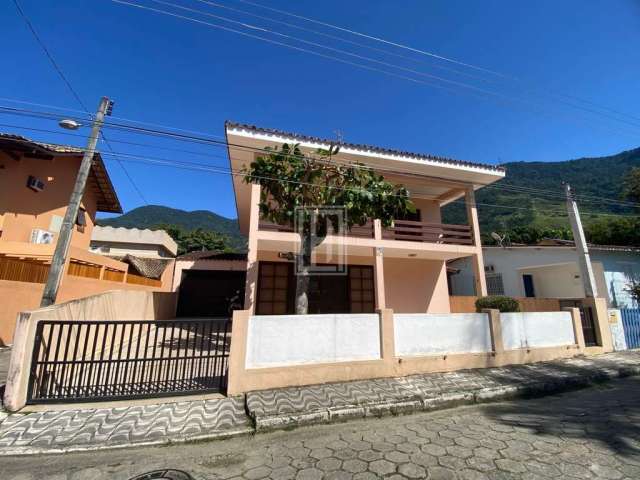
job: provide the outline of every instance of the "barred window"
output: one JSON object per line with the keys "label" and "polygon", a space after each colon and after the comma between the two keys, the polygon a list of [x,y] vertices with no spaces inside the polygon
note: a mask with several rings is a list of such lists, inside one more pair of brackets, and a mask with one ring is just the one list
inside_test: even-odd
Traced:
{"label": "barred window", "polygon": [[486,274],[487,289],[488,295],[504,295],[504,288],[503,281],[501,273],[493,273],[489,274]]}

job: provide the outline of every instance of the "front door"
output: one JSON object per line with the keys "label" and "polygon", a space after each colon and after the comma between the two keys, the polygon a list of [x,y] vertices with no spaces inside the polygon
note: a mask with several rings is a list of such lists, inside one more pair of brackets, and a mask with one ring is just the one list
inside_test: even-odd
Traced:
{"label": "front door", "polygon": [[524,287],[526,297],[535,297],[535,291],[533,277],[531,274],[524,274],[522,275]]}

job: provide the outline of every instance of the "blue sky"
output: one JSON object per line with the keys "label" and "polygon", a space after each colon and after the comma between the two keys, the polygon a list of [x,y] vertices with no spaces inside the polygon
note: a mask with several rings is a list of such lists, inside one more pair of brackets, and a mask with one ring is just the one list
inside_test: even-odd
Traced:
{"label": "blue sky", "polygon": [[[346,140],[482,162],[551,161],[610,154],[640,146],[640,1],[628,0],[535,1],[404,0],[397,2],[367,0],[315,1],[255,0],[268,5],[484,67],[520,79],[509,80],[363,39],[232,0],[218,0],[229,6],[286,21],[414,58],[410,61],[370,51],[187,0],[166,0],[342,49],[498,93],[499,97],[476,93],[456,84],[450,91],[392,77],[189,22],[120,5],[107,0],[71,0],[61,1],[22,0],[21,5],[86,105],[94,109],[103,94],[115,100],[115,116],[222,135],[225,119],[332,138],[338,129]],[[19,16],[11,0],[1,4],[3,67],[0,77],[0,97],[79,109]],[[161,204],[188,210],[208,209],[228,217],[236,217],[230,179],[223,175],[123,162],[149,204]],[[175,143],[113,131],[106,131],[116,152],[226,166],[225,149]],[[0,114],[0,131],[17,132],[39,140],[83,145],[83,138],[18,129],[14,126],[57,130],[55,123]],[[144,204],[118,164],[109,160],[108,167],[126,211]],[[578,97],[639,118],[620,122],[584,111],[595,107],[581,102],[582,109],[570,108],[562,102],[576,101],[565,97],[549,97],[552,92]],[[119,140],[196,151],[200,155],[115,143]],[[444,70],[437,65],[464,71],[483,80]],[[152,6],[151,0],[132,0]],[[0,99],[1,105],[16,105]]]}

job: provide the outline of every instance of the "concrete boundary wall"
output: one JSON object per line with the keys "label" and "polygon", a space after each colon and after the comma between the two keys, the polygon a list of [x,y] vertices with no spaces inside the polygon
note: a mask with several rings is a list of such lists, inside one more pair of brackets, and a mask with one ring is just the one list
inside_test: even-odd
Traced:
{"label": "concrete boundary wall", "polygon": [[484,353],[492,351],[492,346],[489,315],[485,313],[463,313],[459,314],[394,314],[394,331],[396,356],[411,356],[445,354],[472,353]]}
{"label": "concrete boundary wall", "polygon": [[257,368],[298,365],[314,363],[329,363],[350,361],[373,360],[381,358],[380,351],[380,323],[378,314],[326,314],[322,315],[306,315],[302,319],[297,315],[254,315],[249,318],[247,334],[247,347],[246,364],[248,368]]}
{"label": "concrete boundary wall", "polygon": [[27,391],[37,323],[44,320],[98,321],[103,320],[158,320],[174,318],[176,309],[177,294],[168,292],[158,292],[123,290],[115,290],[35,310],[20,313],[16,324],[4,398],[4,407],[11,411],[17,411],[26,405]]}
{"label": "concrete boundary wall", "polygon": [[505,350],[512,350],[522,348],[552,347],[577,344],[572,321],[571,314],[566,312],[546,312],[530,313],[517,312],[500,314],[503,342]]}
{"label": "concrete boundary wall", "polygon": [[[565,309],[570,315],[575,344],[559,346],[524,348],[505,350],[502,333],[500,314],[497,310],[486,310],[482,313],[488,314],[491,345],[491,351],[478,353],[444,353],[429,355],[403,355],[396,351],[394,312],[389,309],[379,310],[381,359],[348,361],[253,368],[248,363],[247,340],[251,314],[250,310],[234,311],[233,328],[229,364],[228,395],[234,395],[257,390],[379,378],[394,377],[425,373],[453,371],[463,369],[495,367],[513,364],[530,363],[572,357],[583,354],[591,355],[613,351],[604,299],[587,299],[594,308],[600,346],[585,348],[579,309],[573,308]],[[300,315],[298,322],[306,321]],[[287,332],[281,332],[284,340]]]}

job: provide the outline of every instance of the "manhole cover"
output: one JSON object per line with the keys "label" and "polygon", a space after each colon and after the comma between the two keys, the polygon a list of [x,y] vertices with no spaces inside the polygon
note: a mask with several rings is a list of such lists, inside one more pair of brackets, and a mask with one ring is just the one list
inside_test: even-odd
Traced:
{"label": "manhole cover", "polygon": [[144,473],[131,478],[130,480],[194,480],[192,476],[187,473],[183,471],[171,469],[165,469],[163,470],[157,470],[150,472]]}

